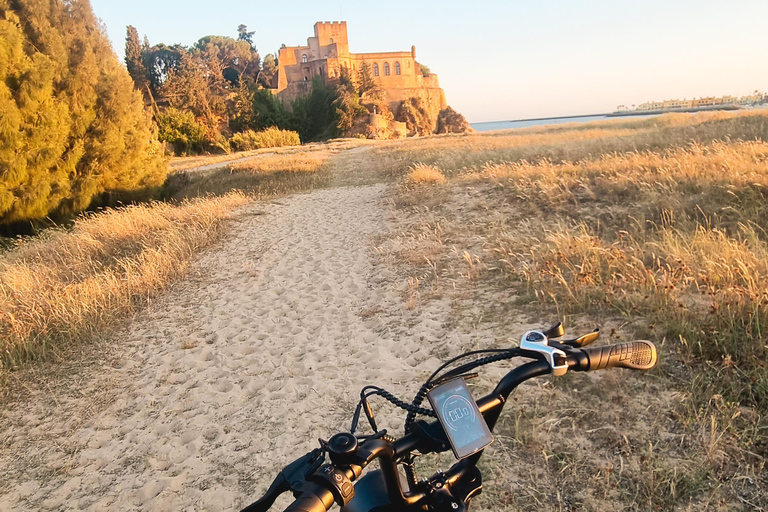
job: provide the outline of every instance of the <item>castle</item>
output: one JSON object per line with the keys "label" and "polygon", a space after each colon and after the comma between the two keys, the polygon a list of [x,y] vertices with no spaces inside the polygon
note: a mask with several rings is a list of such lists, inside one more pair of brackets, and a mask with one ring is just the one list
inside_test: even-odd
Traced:
{"label": "castle", "polygon": [[414,46],[410,52],[350,53],[349,47],[346,22],[317,22],[314,26],[314,37],[308,38],[306,46],[282,46],[279,51],[276,95],[286,104],[310,92],[313,79],[318,76],[326,83],[332,83],[340,78],[341,68],[346,67],[355,77],[363,62],[367,63],[374,78],[378,81],[386,101],[391,111],[396,112],[400,102],[408,97],[419,97],[435,114],[446,107],[445,95],[439,84],[437,75],[424,76],[420,65],[416,60],[416,51]]}

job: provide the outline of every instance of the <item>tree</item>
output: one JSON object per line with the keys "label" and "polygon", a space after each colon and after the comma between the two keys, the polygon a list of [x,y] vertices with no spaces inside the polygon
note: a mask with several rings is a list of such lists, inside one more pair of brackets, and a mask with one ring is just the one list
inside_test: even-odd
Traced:
{"label": "tree", "polygon": [[325,85],[319,76],[315,76],[312,85],[312,90],[309,95],[298,98],[292,105],[291,110],[294,118],[293,122],[295,131],[297,131],[303,142],[323,140],[334,137],[337,133],[336,122],[336,115],[334,103],[337,97],[335,90]]}
{"label": "tree", "polygon": [[219,76],[212,74],[200,54],[184,51],[181,55],[180,63],[175,68],[171,69],[165,82],[160,89],[160,93],[163,99],[169,106],[180,110],[191,111],[198,120],[202,121],[207,130],[206,138],[212,142],[219,138],[219,126],[227,117],[223,79]]}
{"label": "tree", "polygon": [[348,67],[342,66],[340,69],[339,84],[337,87],[337,97],[334,103],[336,118],[336,125],[340,133],[348,133],[353,127],[358,119],[362,116],[368,114],[368,110],[361,104],[361,99]]}
{"label": "tree", "polygon": [[371,68],[365,60],[363,62],[358,70],[356,85],[358,93],[362,100],[376,101],[380,99],[381,95],[381,90],[378,82],[372,73]]}
{"label": "tree", "polygon": [[150,47],[146,41],[142,51],[145,68],[147,72],[147,77],[153,94],[157,95],[160,89],[166,81],[171,71],[178,67],[182,54],[186,52],[185,48],[180,45],[176,45],[169,47],[164,44],[160,44]]}
{"label": "tree", "polygon": [[273,54],[267,54],[264,58],[262,65],[262,68],[259,74],[258,83],[265,88],[277,88],[277,86],[274,82],[278,69],[278,62],[277,57]]}
{"label": "tree", "polygon": [[68,215],[86,208],[103,194],[129,193],[158,187],[164,180],[167,169],[140,93],[136,91],[128,73],[118,62],[87,0],[70,0],[66,2],[0,0],[0,113],[0,224]]}
{"label": "tree", "polygon": [[234,96],[233,108],[234,112],[233,117],[230,123],[230,127],[234,132],[243,131],[254,128],[255,121],[254,98],[256,89],[255,85],[250,77],[245,77],[245,79],[241,80]]}
{"label": "tree", "polygon": [[238,41],[244,41],[248,43],[254,53],[257,49],[254,47],[253,38],[255,31],[247,31],[247,25],[242,24],[238,26]]}
{"label": "tree", "polygon": [[243,40],[237,40],[223,36],[207,36],[200,39],[194,46],[191,51],[198,54],[201,60],[214,76],[214,78],[227,80],[232,88],[236,88],[244,74],[250,76],[255,80],[258,76],[260,65],[260,58],[258,53],[253,50],[251,44]]}
{"label": "tree", "polygon": [[144,64],[144,49],[139,39],[139,35],[136,28],[129,25],[127,31],[125,49],[125,61],[127,69],[137,88],[144,94],[148,94],[147,87],[148,85],[147,70]]}
{"label": "tree", "polygon": [[254,92],[253,105],[253,111],[254,119],[252,128],[256,130],[262,130],[272,126],[276,126],[281,129],[295,129],[294,123],[292,123],[290,114],[279,99],[271,92],[265,89],[259,89]]}
{"label": "tree", "polygon": [[348,131],[354,126],[356,121],[362,116],[368,114],[368,110],[360,104],[360,98],[356,92],[346,89],[340,88],[338,92],[338,96],[333,104],[335,108],[336,125],[340,133],[344,133]]}

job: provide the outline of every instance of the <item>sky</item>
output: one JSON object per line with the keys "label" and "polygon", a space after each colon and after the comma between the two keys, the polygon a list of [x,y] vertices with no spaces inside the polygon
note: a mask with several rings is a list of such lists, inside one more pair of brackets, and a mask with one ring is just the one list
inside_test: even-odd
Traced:
{"label": "sky", "polygon": [[262,57],[278,50],[281,44],[305,45],[316,21],[347,21],[350,52],[407,51],[415,44],[418,60],[438,75],[449,104],[473,122],[603,113],[652,100],[747,94],[755,90],[768,91],[768,0],[591,0],[419,1],[393,0],[375,2],[340,0],[333,2],[256,2],[252,0],[91,0],[95,14],[104,21],[116,52],[122,59],[126,25],[133,25],[153,43],[190,45],[205,35],[237,35],[237,25],[246,24]]}

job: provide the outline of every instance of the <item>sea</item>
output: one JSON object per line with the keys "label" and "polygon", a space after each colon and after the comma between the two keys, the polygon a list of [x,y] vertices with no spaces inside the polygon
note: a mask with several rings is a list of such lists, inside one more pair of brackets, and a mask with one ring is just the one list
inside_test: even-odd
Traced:
{"label": "sea", "polygon": [[[533,119],[505,121],[482,122],[469,124],[478,132],[498,130],[504,130],[529,127],[534,126],[543,126],[570,123],[585,123],[609,119],[618,119],[615,117],[611,117],[604,115],[588,115],[584,116],[576,116]],[[633,119],[653,117],[659,114],[652,114],[650,115],[640,115],[627,117],[624,119]]]}

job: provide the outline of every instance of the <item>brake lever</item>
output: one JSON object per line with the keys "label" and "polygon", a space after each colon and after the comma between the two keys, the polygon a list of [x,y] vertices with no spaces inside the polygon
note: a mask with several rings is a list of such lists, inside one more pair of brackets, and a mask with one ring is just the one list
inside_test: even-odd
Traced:
{"label": "brake lever", "polygon": [[557,338],[561,337],[565,335],[565,330],[562,322],[559,322],[546,330],[542,331],[545,336],[549,339]]}
{"label": "brake lever", "polygon": [[581,348],[586,346],[592,343],[598,339],[600,335],[600,329],[596,328],[595,330],[589,333],[574,339],[560,341],[561,344],[567,345],[576,348]]}
{"label": "brake lever", "polygon": [[317,448],[301,457],[288,465],[279,473],[262,498],[242,510],[241,512],[267,512],[280,495],[291,490],[295,497],[298,497],[302,492],[308,476],[316,471],[325,461],[325,453],[323,449]]}

